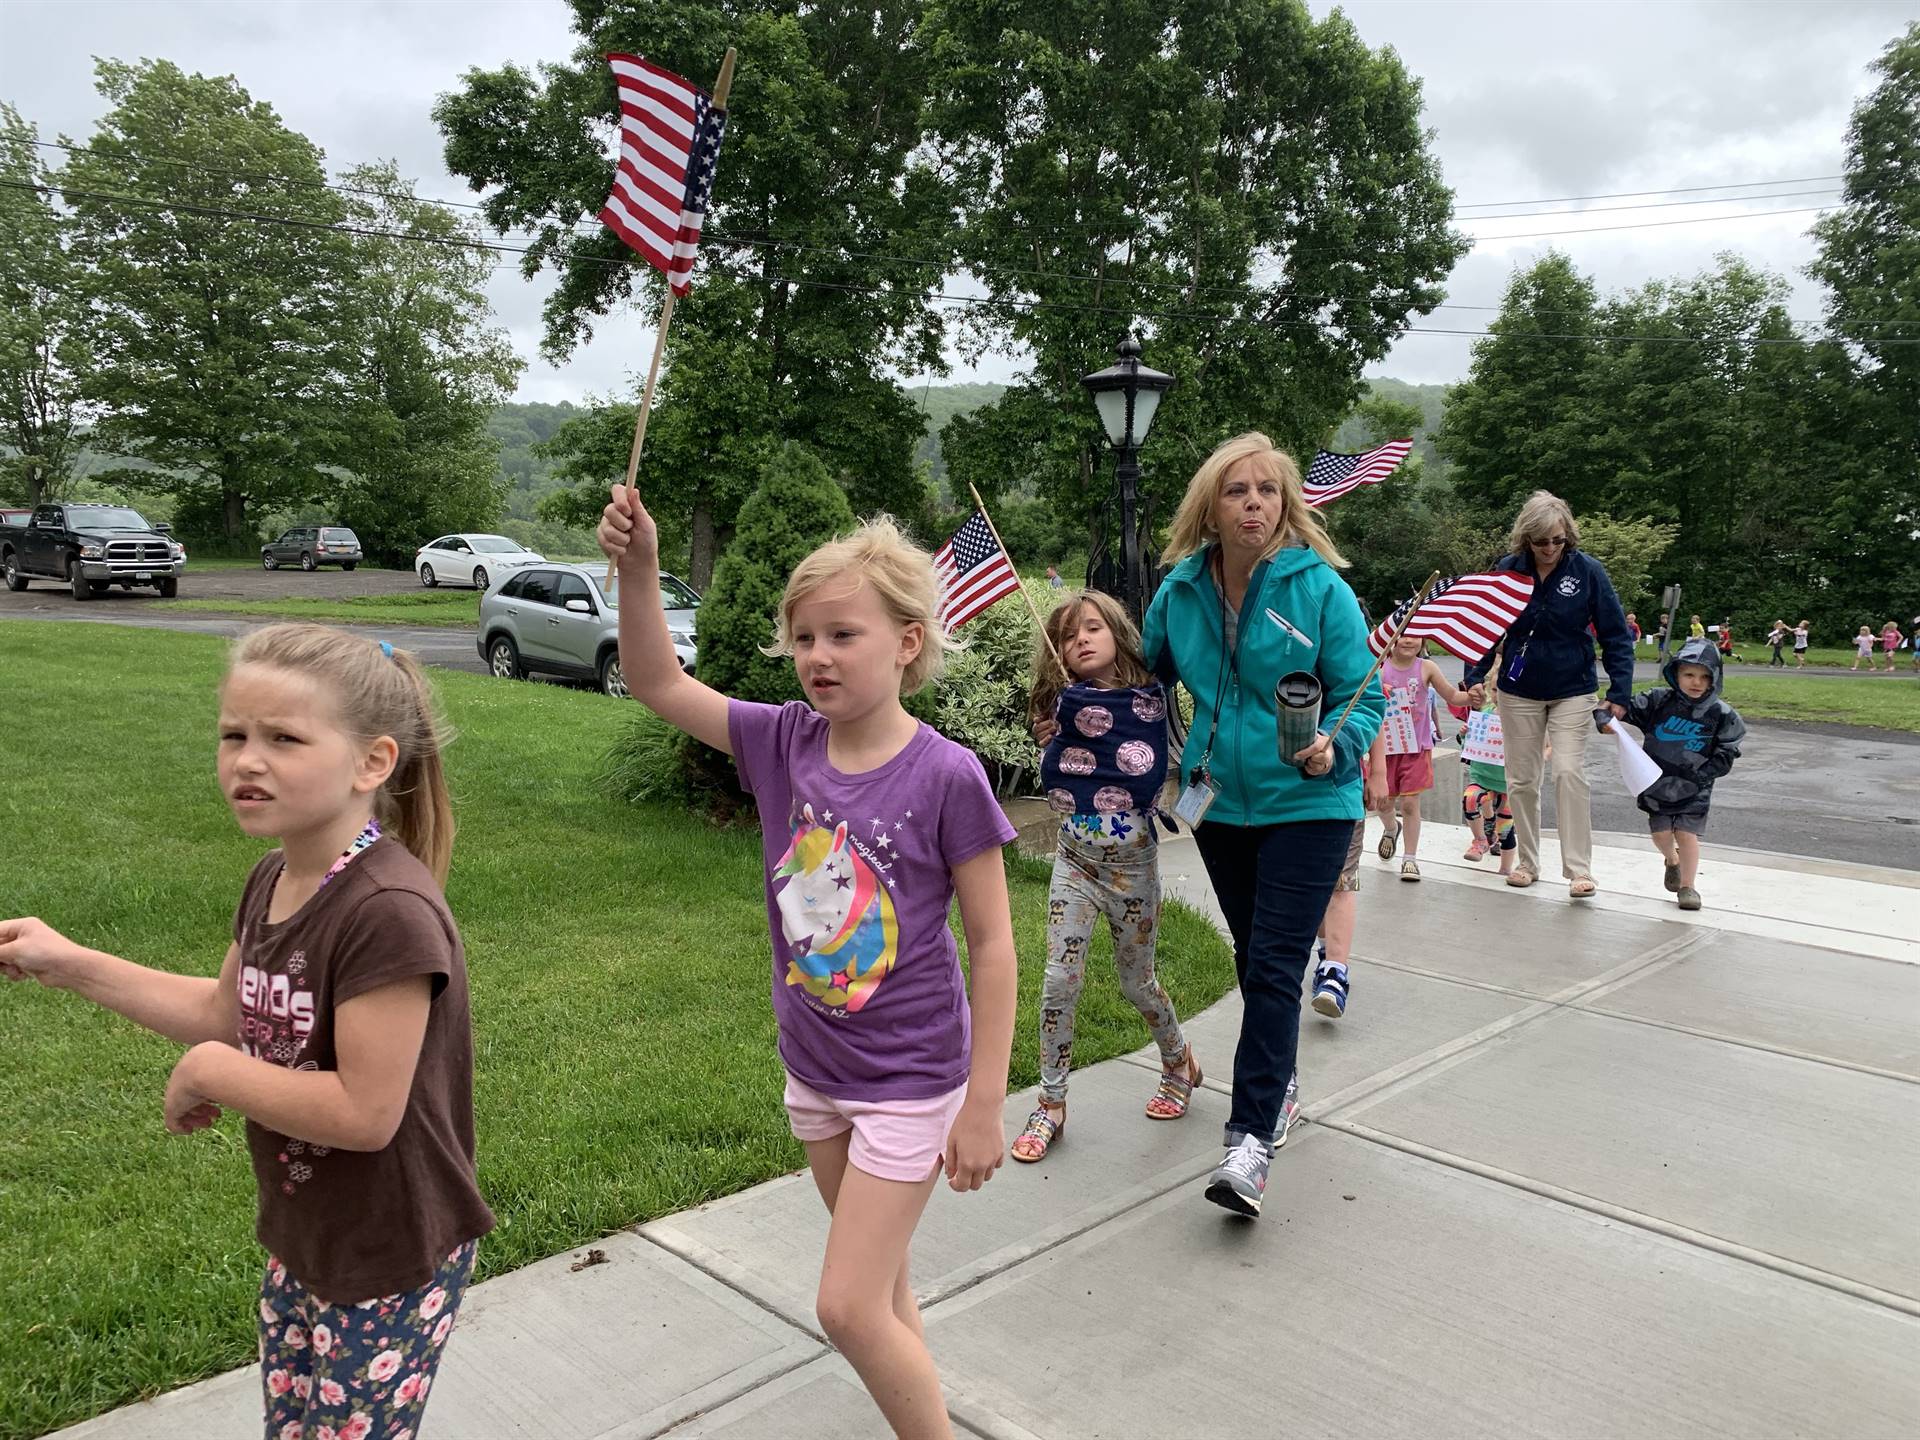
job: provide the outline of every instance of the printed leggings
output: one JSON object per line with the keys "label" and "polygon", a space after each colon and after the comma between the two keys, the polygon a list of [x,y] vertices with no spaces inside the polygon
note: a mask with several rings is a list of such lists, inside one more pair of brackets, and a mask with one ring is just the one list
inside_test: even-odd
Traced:
{"label": "printed leggings", "polygon": [[1462,804],[1463,816],[1470,832],[1485,842],[1490,850],[1507,851],[1516,848],[1513,815],[1507,794],[1486,789],[1470,782],[1464,788]]}
{"label": "printed leggings", "polygon": [[1065,1101],[1078,1001],[1084,985],[1088,947],[1098,917],[1105,915],[1113,938],[1114,960],[1122,992],[1147,1021],[1165,1064],[1178,1065],[1187,1046],[1172,1003],[1155,975],[1155,952],[1161,898],[1156,838],[1151,817],[1144,817],[1116,844],[1093,846],[1074,836],[1075,819],[1064,826],[1057,844],[1049,901],[1047,960],[1041,996],[1040,1037],[1042,1099],[1057,1104]]}
{"label": "printed leggings", "polygon": [[469,1241],[450,1252],[426,1286],[352,1305],[327,1303],[307,1290],[277,1258],[270,1257],[259,1297],[259,1326],[266,1440],[412,1440],[419,1432],[427,1395],[473,1269],[478,1241]]}

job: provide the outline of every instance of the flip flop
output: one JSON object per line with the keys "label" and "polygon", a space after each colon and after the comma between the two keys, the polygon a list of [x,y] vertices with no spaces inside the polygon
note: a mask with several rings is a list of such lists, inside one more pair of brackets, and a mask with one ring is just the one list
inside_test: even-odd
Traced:
{"label": "flip flop", "polygon": [[1597,891],[1597,884],[1592,878],[1583,876],[1574,879],[1570,884],[1569,893],[1571,898],[1585,899],[1593,897]]}
{"label": "flip flop", "polygon": [[1532,871],[1524,866],[1516,866],[1506,877],[1505,883],[1510,887],[1517,888],[1526,888],[1535,883],[1535,877]]}

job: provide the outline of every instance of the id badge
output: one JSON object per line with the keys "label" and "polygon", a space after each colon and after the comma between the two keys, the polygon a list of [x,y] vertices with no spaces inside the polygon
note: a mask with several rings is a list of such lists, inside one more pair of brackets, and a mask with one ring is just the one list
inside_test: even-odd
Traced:
{"label": "id badge", "polygon": [[1193,829],[1199,825],[1219,793],[1219,787],[1202,771],[1195,775],[1194,781],[1183,790],[1174,807],[1174,815]]}

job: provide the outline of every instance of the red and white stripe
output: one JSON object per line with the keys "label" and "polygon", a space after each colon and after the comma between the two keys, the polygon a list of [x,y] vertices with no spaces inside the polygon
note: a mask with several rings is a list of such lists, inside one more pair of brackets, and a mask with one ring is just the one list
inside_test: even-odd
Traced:
{"label": "red and white stripe", "polygon": [[699,209],[689,208],[689,176],[694,167],[694,150],[701,120],[712,108],[704,92],[679,76],[638,56],[612,53],[607,58],[616,78],[622,119],[619,157],[613,190],[598,217],[655,266],[665,272],[674,288],[684,295],[693,268],[704,215],[704,199]]}
{"label": "red and white stripe", "polygon": [[[1525,608],[1533,595],[1534,579],[1516,572],[1475,573],[1439,583],[1409,621],[1405,633],[1420,639],[1436,641],[1451,654],[1472,662],[1491,652]],[[1389,618],[1379,623],[1369,637],[1369,647],[1376,656],[1382,652],[1410,602],[1403,602]]]}
{"label": "red and white stripe", "polygon": [[[950,634],[1003,597],[1018,591],[1021,581],[977,510],[946,545],[932,557],[941,582],[940,613],[944,628]],[[967,566],[954,555],[956,542],[976,558]]]}

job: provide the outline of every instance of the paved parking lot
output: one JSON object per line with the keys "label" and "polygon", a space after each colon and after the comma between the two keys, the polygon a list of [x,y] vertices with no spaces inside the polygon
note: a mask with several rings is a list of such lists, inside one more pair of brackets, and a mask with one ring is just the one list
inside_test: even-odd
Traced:
{"label": "paved parking lot", "polygon": [[[186,574],[181,578],[178,598],[263,600],[291,597],[343,598],[389,594],[420,589],[419,579],[410,572],[361,567],[350,573],[334,568],[304,572],[295,567],[269,572],[261,568],[195,568],[190,558]],[[12,593],[0,586],[0,618],[22,618],[17,612],[43,612],[49,610],[136,612],[151,606],[159,597],[153,589],[112,590],[100,598],[83,602],[73,600],[62,582],[35,578],[26,592]]]}

